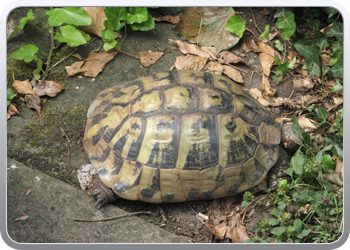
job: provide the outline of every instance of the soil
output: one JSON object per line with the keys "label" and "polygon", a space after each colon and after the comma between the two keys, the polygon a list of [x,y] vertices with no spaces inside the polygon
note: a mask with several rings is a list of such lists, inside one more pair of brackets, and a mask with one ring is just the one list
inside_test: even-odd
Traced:
{"label": "soil", "polygon": [[[120,52],[106,67],[102,73],[93,79],[82,76],[68,77],[64,67],[70,65],[79,59],[70,57],[54,68],[46,79],[58,81],[67,88],[55,98],[41,97],[42,114],[40,118],[35,111],[28,108],[17,98],[15,103],[19,110],[19,115],[13,116],[7,123],[7,152],[8,156],[78,188],[77,171],[83,164],[88,164],[89,160],[82,147],[82,140],[86,119],[86,113],[89,105],[99,92],[108,87],[146,75],[169,70],[181,52],[172,50],[168,44],[168,39],[182,39],[172,30],[177,26],[162,22],[156,24],[155,29],[147,32],[130,32],[123,44],[123,50],[129,54],[138,55],[138,51],[161,51],[165,53],[159,62],[148,68],[141,67],[139,61]],[[120,199],[114,204],[120,208],[131,212],[140,211],[151,211],[153,216],[145,215],[140,217],[172,233],[190,238],[192,242],[205,243],[212,241],[212,235],[203,227],[201,222],[196,218],[196,213],[207,214],[207,208],[211,200],[171,204],[151,204]],[[39,57],[45,58],[49,50],[49,33],[43,31],[48,30],[46,12],[48,8],[32,8],[36,19],[32,22],[42,30],[39,30],[31,24],[25,26],[24,33],[12,39],[8,44],[7,50],[8,56],[13,52],[25,44],[31,43],[39,47]],[[261,83],[261,74],[259,56],[253,52],[244,52],[239,43],[231,51],[244,58],[249,62],[249,66],[240,64],[236,66],[246,71],[243,75],[247,88],[259,87]],[[262,31],[268,23],[272,27],[276,21],[273,17],[274,9],[252,8],[255,18],[249,8],[235,8],[247,22],[246,27],[258,34],[259,32],[254,25],[254,19]],[[12,73],[19,80],[31,79],[29,74],[37,66],[33,64],[25,64],[9,58],[8,63],[8,87],[12,87]],[[102,44],[101,38],[97,38],[86,47],[82,46],[75,52],[85,59],[88,53],[99,48]],[[288,79],[282,84],[278,85],[271,81],[271,87],[277,90],[277,96],[288,97],[292,91]],[[249,232],[258,224],[261,219],[269,215],[269,209],[262,213],[256,212],[254,216],[246,226]],[[55,51],[52,64],[63,58],[71,52],[72,48],[62,45]],[[17,25],[21,17],[25,16],[30,8],[19,8],[12,11],[10,15]],[[236,199],[238,203],[242,200],[241,195],[237,195]],[[262,14],[263,10],[268,10],[271,14]],[[282,112],[277,108],[276,113]],[[87,195],[81,199],[88,199]]]}

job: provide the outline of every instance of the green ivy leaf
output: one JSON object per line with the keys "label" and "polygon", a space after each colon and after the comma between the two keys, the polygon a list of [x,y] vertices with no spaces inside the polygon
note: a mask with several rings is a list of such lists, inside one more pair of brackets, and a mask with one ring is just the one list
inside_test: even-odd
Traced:
{"label": "green ivy leaf", "polygon": [[292,12],[288,11],[287,11],[284,18],[282,17],[277,19],[276,23],[276,27],[282,31],[282,33],[281,35],[283,39],[289,39],[294,33],[296,28],[296,24],[294,20],[294,15]]}
{"label": "green ivy leaf", "polygon": [[265,39],[269,40],[269,35],[270,25],[269,24],[267,25],[266,26],[263,33],[259,36],[262,38],[266,38]]}
{"label": "green ivy leaf", "polygon": [[149,18],[148,11],[146,7],[130,7],[129,9],[130,13],[127,13],[126,20],[128,24],[141,23],[146,22]]}
{"label": "green ivy leaf", "polygon": [[280,41],[278,40],[275,41],[275,46],[279,51],[283,53],[284,49],[284,47]]}
{"label": "green ivy leaf", "polygon": [[226,24],[225,29],[235,34],[240,38],[242,38],[243,34],[245,30],[245,26],[246,22],[240,15],[236,14],[235,16],[230,17]]}
{"label": "green ivy leaf", "polygon": [[322,106],[320,106],[317,111],[316,113],[316,117],[317,121],[321,123],[322,124],[326,122],[329,115],[329,111],[328,113]]}
{"label": "green ivy leaf", "polygon": [[343,78],[343,56],[339,56],[337,61],[333,66],[330,71],[330,74],[334,76],[335,77]]}
{"label": "green ivy leaf", "polygon": [[146,22],[141,23],[137,23],[131,24],[132,29],[134,30],[147,31],[153,29],[155,27],[155,23],[152,16],[149,14],[148,13],[148,18]]}
{"label": "green ivy leaf", "polygon": [[328,18],[329,18],[338,13],[338,10],[336,8],[330,7],[322,7],[322,10],[328,14]]}
{"label": "green ivy leaf", "polygon": [[337,156],[337,158],[338,156],[340,160],[343,160],[343,147],[341,145],[337,145],[337,144],[333,146],[332,150],[333,154]]}
{"label": "green ivy leaf", "polygon": [[302,128],[301,128],[295,115],[293,115],[292,118],[292,122],[293,122],[292,126],[292,130],[294,134],[298,137],[298,139],[302,140],[303,139],[302,137],[302,133],[304,132]]}
{"label": "green ivy leaf", "polygon": [[[102,41],[107,42],[111,42],[115,40],[116,38],[116,36],[113,30],[106,28],[108,29],[101,30],[100,34],[101,32]],[[107,21],[108,20],[104,21],[107,22]]]}
{"label": "green ivy leaf", "polygon": [[38,59],[38,58],[35,54],[37,53],[39,49],[37,46],[30,44],[29,44],[13,52],[10,56],[10,58],[16,58],[14,59],[24,60],[25,63],[28,63],[34,60],[37,61]]}
{"label": "green ivy leaf", "polygon": [[111,49],[115,48],[118,43],[117,41],[114,41],[110,42],[105,42],[103,46],[104,50],[107,51],[111,50]]}
{"label": "green ivy leaf", "polygon": [[7,107],[10,105],[11,101],[16,95],[10,87],[8,90],[7,88]]}
{"label": "green ivy leaf", "polygon": [[74,26],[70,25],[66,25],[68,26],[64,26],[60,27],[60,29],[61,33],[56,33],[54,38],[60,42],[63,43],[63,42],[68,44],[71,47],[77,47],[77,46],[85,44],[91,39],[89,35],[79,30]]}
{"label": "green ivy leaf", "polygon": [[105,14],[107,18],[107,19],[104,24],[106,28],[114,31],[119,30],[123,27],[125,26],[125,22],[127,14],[126,7],[108,7],[104,9]]}
{"label": "green ivy leaf", "polygon": [[47,11],[46,14],[50,16],[49,17],[48,22],[50,26],[56,27],[61,25],[65,23],[68,24],[76,26],[91,25],[92,21],[88,13],[81,7],[65,7],[63,8],[57,8]]}
{"label": "green ivy leaf", "polygon": [[334,22],[333,25],[326,34],[328,35],[326,36],[336,37],[338,41],[342,41],[343,39],[343,23],[339,22]]}
{"label": "green ivy leaf", "polygon": [[33,72],[34,78],[37,80],[41,79],[40,78],[40,73],[42,70],[42,66],[43,64],[41,59],[39,58],[37,62],[37,67]]}
{"label": "green ivy leaf", "polygon": [[34,15],[33,14],[32,10],[31,8],[28,12],[26,17],[21,18],[19,25],[15,27],[14,31],[13,31],[7,39],[8,40],[10,40],[13,36],[18,30],[23,30],[26,24],[30,21],[35,19]]}

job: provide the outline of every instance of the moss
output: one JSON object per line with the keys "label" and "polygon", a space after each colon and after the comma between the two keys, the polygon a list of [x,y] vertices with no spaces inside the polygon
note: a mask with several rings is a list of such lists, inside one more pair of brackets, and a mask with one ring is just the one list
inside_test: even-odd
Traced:
{"label": "moss", "polygon": [[33,69],[29,68],[27,64],[23,61],[10,58],[12,59],[8,59],[7,68],[7,86],[10,87],[12,86],[13,80],[13,74],[15,77],[15,79],[20,80],[27,80],[25,79],[31,80],[32,76],[32,73]]}

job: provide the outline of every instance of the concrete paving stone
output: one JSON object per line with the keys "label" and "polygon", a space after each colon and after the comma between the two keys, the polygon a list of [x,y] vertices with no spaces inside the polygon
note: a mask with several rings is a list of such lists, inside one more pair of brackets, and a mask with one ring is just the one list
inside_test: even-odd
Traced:
{"label": "concrete paving stone", "polygon": [[[112,205],[106,206],[99,211],[94,207],[95,200],[88,197],[87,191],[79,190],[59,180],[49,176],[40,171],[30,168],[15,160],[7,158],[7,231],[10,238],[14,241],[20,243],[189,243],[187,239],[170,233],[140,218],[133,216],[110,221],[96,222],[78,222],[73,220],[73,218],[89,219],[98,219],[112,217],[129,213]],[[29,216],[24,220],[15,220],[24,216]]]}

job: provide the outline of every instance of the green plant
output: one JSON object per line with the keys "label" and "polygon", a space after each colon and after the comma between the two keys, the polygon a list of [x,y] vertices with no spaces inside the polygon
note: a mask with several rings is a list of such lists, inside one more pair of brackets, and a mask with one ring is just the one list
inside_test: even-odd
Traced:
{"label": "green plant", "polygon": [[[39,49],[36,45],[30,44],[26,45],[12,53],[10,57],[29,63],[33,61],[37,62],[37,68],[33,71],[33,75],[36,80],[44,80],[49,72],[53,51],[59,47],[62,43],[66,43],[70,47],[74,48],[88,43],[91,39],[90,35],[77,28],[83,26],[90,25],[92,20],[87,12],[81,7],[65,7],[63,8],[52,8],[47,11],[51,45],[46,63],[38,56]],[[133,30],[137,30],[146,31],[154,28],[155,25],[152,17],[149,13],[147,7],[107,7],[104,11],[107,19],[104,23],[105,29],[101,31],[102,39],[105,42],[103,47],[107,51],[113,49],[120,49],[120,45],[116,39],[115,31],[117,31],[124,27],[126,31],[128,25]],[[26,24],[35,19],[33,12],[29,10],[26,17],[22,18],[19,25],[15,29],[8,39],[9,40],[18,30],[23,29]]]}
{"label": "green plant", "polygon": [[107,19],[104,23],[105,29],[101,31],[102,40],[105,42],[103,48],[108,51],[116,47],[118,43],[116,39],[115,31],[117,31],[124,27],[127,28],[127,24],[133,30],[147,31],[153,29],[155,25],[154,21],[147,8],[145,7],[128,7],[130,8],[122,7],[107,7],[104,11]]}
{"label": "green plant", "polygon": [[11,103],[12,99],[16,97],[16,95],[13,91],[13,90],[9,88],[8,90],[7,88],[7,108]]}
{"label": "green plant", "polygon": [[[29,63],[34,60],[37,64],[37,68],[33,71],[33,75],[36,80],[44,80],[47,75],[50,65],[51,57],[54,49],[59,47],[60,43],[67,43],[71,47],[76,47],[80,45],[85,44],[92,38],[87,34],[77,29],[77,26],[90,25],[92,20],[82,7],[67,7],[63,8],[53,8],[45,13],[49,16],[48,23],[50,27],[51,45],[48,57],[45,63],[37,55],[39,49],[36,45],[30,44],[26,45],[15,51],[10,56],[10,58],[14,58]],[[20,25],[15,28],[14,32],[10,35],[9,40],[13,34],[19,30],[24,28],[25,24],[35,19],[32,10],[30,9],[26,17],[21,19]],[[54,27],[59,27],[59,32],[54,31]],[[44,72],[43,65],[47,68]],[[59,41],[56,45],[54,40]]]}
{"label": "green plant", "polygon": [[[274,218],[264,219],[260,222],[260,227],[255,229],[264,231],[269,230],[272,237],[264,240],[271,242],[275,241],[280,242],[332,242],[336,240],[341,233],[341,228],[343,196],[341,192],[336,192],[333,186],[328,180],[324,178],[324,174],[334,170],[335,166],[334,158],[343,159],[342,141],[343,135],[343,113],[341,108],[338,116],[333,123],[328,122],[329,113],[324,109],[319,107],[316,112],[310,113],[314,115],[321,129],[333,131],[323,139],[325,143],[323,147],[316,152],[313,148],[313,140],[317,139],[322,140],[322,138],[316,138],[303,131],[294,115],[293,120],[293,130],[300,140],[299,148],[295,154],[291,159],[289,168],[286,173],[292,178],[290,184],[285,180],[280,181],[276,192],[270,193],[271,200],[275,206],[271,213]],[[260,241],[255,239],[256,242]]]}
{"label": "green plant", "polygon": [[243,34],[245,30],[245,25],[246,23],[244,19],[238,14],[235,15],[229,18],[226,24],[225,29],[235,34],[240,38],[242,38]]}

